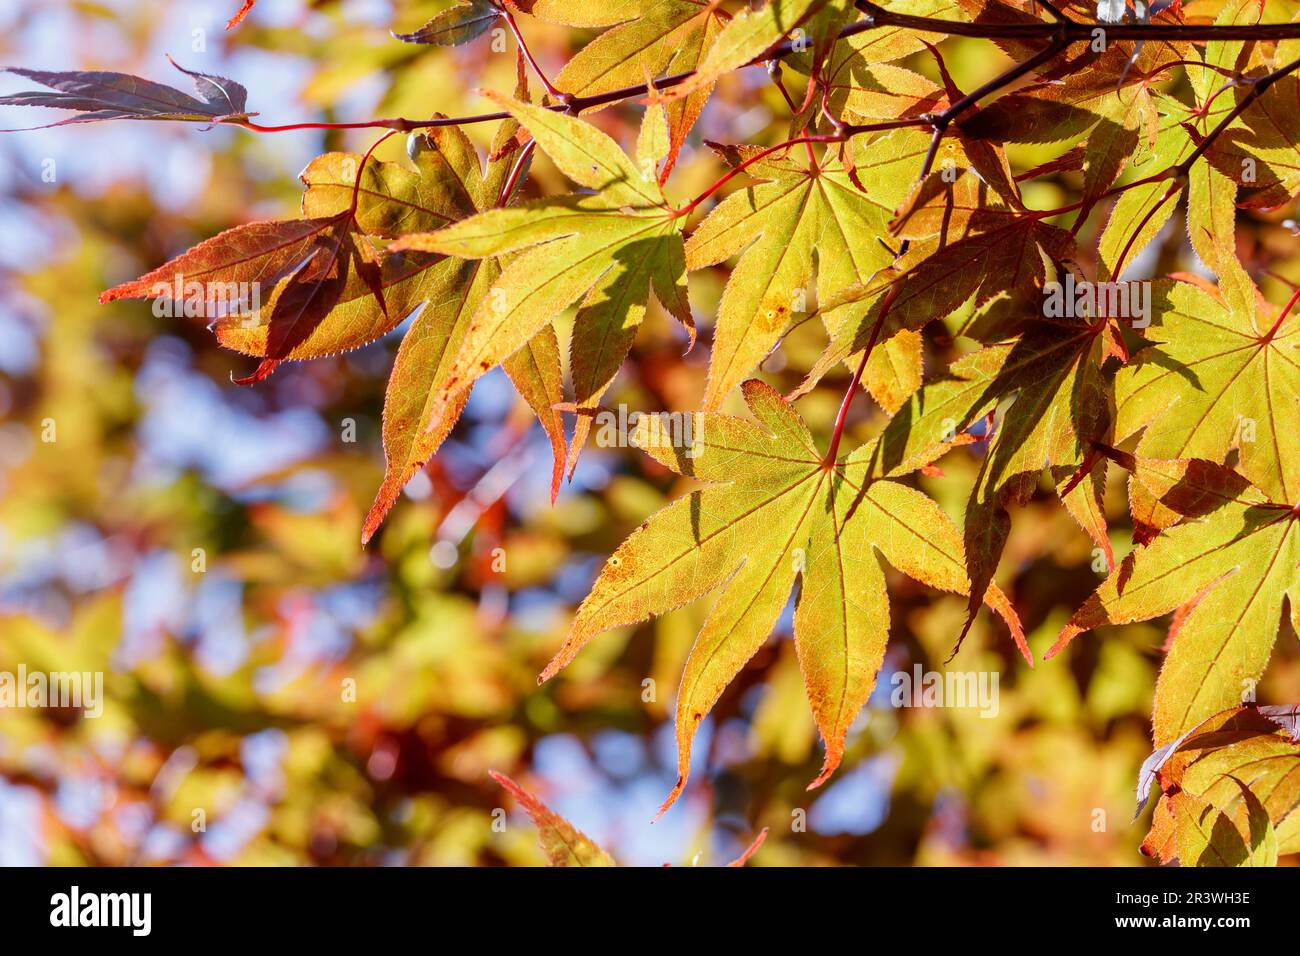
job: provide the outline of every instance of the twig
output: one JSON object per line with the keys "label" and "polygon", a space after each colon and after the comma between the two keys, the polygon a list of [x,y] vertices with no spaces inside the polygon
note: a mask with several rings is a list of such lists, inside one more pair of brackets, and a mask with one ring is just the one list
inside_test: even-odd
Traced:
{"label": "twig", "polygon": [[521,52],[531,68],[543,85],[548,94],[567,107],[572,103],[573,97],[557,89],[551,82],[536,60],[516,22],[512,13],[504,3],[494,2],[494,6],[498,9],[515,39]]}
{"label": "twig", "polygon": [[1120,40],[1154,41],[1169,40],[1212,41],[1247,40],[1273,41],[1300,37],[1300,23],[1241,25],[1210,25],[1104,24],[1073,21],[1003,24],[960,22],[899,13],[885,9],[867,0],[857,0],[856,5],[877,27],[893,27],[948,35],[1000,40],[1049,40],[1060,38],[1069,43],[1094,41],[1100,33],[1107,41]]}

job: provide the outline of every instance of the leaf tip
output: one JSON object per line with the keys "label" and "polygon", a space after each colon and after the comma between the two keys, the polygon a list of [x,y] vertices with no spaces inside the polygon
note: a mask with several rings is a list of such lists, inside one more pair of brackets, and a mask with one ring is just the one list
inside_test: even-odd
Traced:
{"label": "leaf tip", "polygon": [[653,818],[651,824],[657,823],[664,815],[676,802],[684,790],[686,783],[686,775],[679,775],[677,781],[672,790]]}
{"label": "leaf tip", "polygon": [[832,765],[828,755],[827,760],[818,776],[806,786],[805,791],[810,792],[819,788],[828,780],[837,768],[839,763],[837,758]]}
{"label": "leaf tip", "polygon": [[245,0],[240,9],[230,19],[226,25],[226,30],[228,31],[233,29],[241,23],[251,11],[255,4],[256,0]]}
{"label": "leaf tip", "polygon": [[951,662],[958,654],[973,624],[975,616],[975,611],[971,609],[968,613],[964,624],[951,653],[948,658],[944,660],[945,665]]}
{"label": "leaf tip", "polygon": [[265,380],[273,373],[280,363],[280,359],[264,359],[250,375],[237,378],[231,372],[231,380],[233,384],[243,387],[253,386]]}
{"label": "leaf tip", "polygon": [[743,867],[764,843],[768,835],[770,828],[764,827],[745,851],[738,857],[726,865],[730,868],[736,868]]}
{"label": "leaf tip", "polygon": [[1043,657],[1044,661],[1050,660],[1063,650],[1078,634],[1082,633],[1083,629],[1073,624],[1067,624],[1062,630],[1056,641],[1045,653]]}

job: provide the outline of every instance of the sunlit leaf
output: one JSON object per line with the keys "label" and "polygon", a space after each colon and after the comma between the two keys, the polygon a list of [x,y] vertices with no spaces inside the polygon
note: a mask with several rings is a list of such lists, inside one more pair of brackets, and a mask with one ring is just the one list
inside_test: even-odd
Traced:
{"label": "sunlit leaf", "polygon": [[[676,701],[679,781],[662,808],[670,807],[685,787],[695,733],[726,687],[768,637],[798,577],[802,581],[795,611],[795,638],[810,704],[826,744],[825,767],[812,786],[820,785],[841,762],[846,732],[873,688],[888,638],[889,612],[882,561],[937,589],[964,594],[968,588],[959,533],[940,508],[923,494],[883,474],[872,443],[826,466],[802,418],[768,386],[752,379],[744,384],[745,398],[757,422],[712,414],[698,415],[689,439],[655,418],[641,425],[637,443],[665,466],[711,483],[661,510],[632,534],[609,559],[578,613],[564,644],[540,676],[547,681],[566,666],[592,637],[605,630],[646,620],[722,588],[688,658]],[[1007,619],[1024,654],[1028,655],[1015,613],[995,587],[984,598]]]}

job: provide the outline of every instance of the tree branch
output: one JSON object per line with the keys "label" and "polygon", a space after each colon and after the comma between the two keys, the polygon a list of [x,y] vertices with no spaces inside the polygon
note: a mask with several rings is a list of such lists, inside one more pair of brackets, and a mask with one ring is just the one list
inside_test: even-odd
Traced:
{"label": "tree branch", "polygon": [[1002,40],[1049,40],[1060,38],[1069,43],[1093,41],[1100,30],[1107,41],[1120,40],[1154,41],[1169,40],[1203,41],[1292,39],[1300,36],[1300,23],[1242,25],[1128,24],[1086,23],[1068,20],[1053,22],[1002,24],[960,22],[893,12],[867,0],[856,0],[856,6],[877,27],[892,27],[957,36]]}

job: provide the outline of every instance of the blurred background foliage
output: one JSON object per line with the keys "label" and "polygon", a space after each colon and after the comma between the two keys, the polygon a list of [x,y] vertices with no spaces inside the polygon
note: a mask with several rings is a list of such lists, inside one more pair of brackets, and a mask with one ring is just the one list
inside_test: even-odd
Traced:
{"label": "blurred background foliage", "polygon": [[[371,548],[359,549],[360,520],[381,478],[380,414],[384,384],[401,331],[355,353],[283,369],[251,391],[229,383],[252,367],[191,320],[156,317],[146,302],[98,306],[97,293],[238,222],[296,214],[299,169],[323,150],[366,148],[374,135],[304,132],[259,136],[236,130],[123,123],[0,137],[0,670],[104,671],[107,702],[97,721],[66,710],[0,709],[0,864],[156,864],[161,863],[531,865],[543,862],[531,826],[516,808],[494,829],[494,809],[513,806],[486,771],[507,771],[626,863],[721,863],[737,855],[762,826],[772,831],[751,865],[930,864],[1137,864],[1145,822],[1130,825],[1136,769],[1149,748],[1148,712],[1165,622],[1106,631],[1031,671],[985,615],[949,669],[1001,672],[1000,712],[891,708],[891,672],[944,669],[965,603],[893,575],[891,647],[877,692],[856,726],[844,766],[821,791],[804,792],[821,763],[785,617],[703,727],[692,787],[659,825],[648,823],[673,782],[672,699],[683,660],[709,602],[595,641],[561,677],[539,690],[535,682],[604,557],[648,515],[688,486],[636,451],[593,447],[554,507],[548,505],[549,447],[499,370],[482,381],[452,439],[409,487]],[[39,69],[116,69],[174,83],[163,56],[244,82],[263,123],[479,111],[478,87],[513,88],[515,57],[482,41],[456,50],[401,45],[387,31],[413,28],[446,2],[262,0],[240,29],[222,32],[235,0],[178,3],[17,1],[0,13],[3,61]],[[1092,545],[1045,489],[1018,514],[1000,574],[1040,655],[1068,615],[1099,582]],[[607,404],[645,410],[696,408],[703,390],[708,331],[726,270],[692,276],[692,299],[705,336],[692,355],[670,321],[648,321]],[[698,192],[720,168],[702,141],[777,142],[789,111],[761,69],[722,81],[668,187],[680,199]],[[983,445],[955,451],[919,484],[959,520]],[[1261,215],[1247,222],[1247,241],[1277,274],[1300,280],[1289,223]],[[802,323],[762,371],[788,389],[814,361],[825,336],[815,321]],[[970,89],[1004,62],[989,46],[960,40],[944,45],[951,72]],[[523,19],[532,47],[553,72],[590,34]],[[1300,700],[1295,638],[1281,642],[1260,699]],[[845,375],[799,404],[814,430],[827,435]],[[927,368],[940,368],[972,343],[934,326],[927,331]],[[1112,474],[1109,507],[1117,556],[1130,549],[1122,475]],[[1030,206],[1062,205],[1077,186],[1068,173],[1029,185]],[[626,144],[633,139],[639,108],[604,110],[595,121]],[[1192,264],[1179,227],[1153,253],[1163,270]],[[849,426],[853,442],[875,434],[884,416],[863,397]],[[567,188],[552,165],[537,162],[529,194]],[[1050,157],[1036,147],[1011,150],[1018,169]],[[31,111],[9,110],[3,126],[40,122]],[[919,55],[909,65],[935,76],[933,60]],[[401,158],[400,136],[378,154]],[[485,146],[493,129],[469,130]]]}

